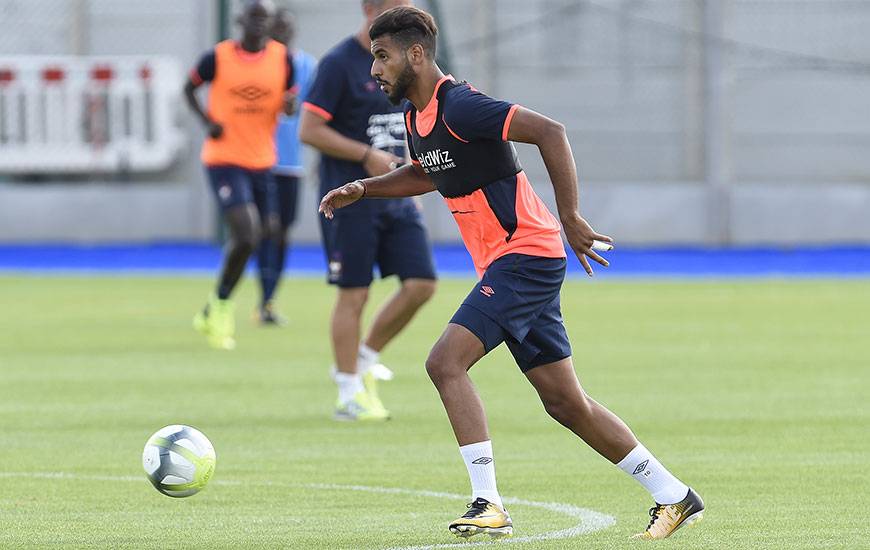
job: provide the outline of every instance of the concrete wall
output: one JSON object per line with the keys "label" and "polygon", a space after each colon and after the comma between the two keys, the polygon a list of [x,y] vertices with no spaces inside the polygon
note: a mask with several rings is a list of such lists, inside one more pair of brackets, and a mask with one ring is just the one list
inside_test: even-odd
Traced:
{"label": "concrete wall", "polygon": [[[441,0],[442,24],[455,76],[472,81],[479,89],[543,112],[567,124],[581,176],[582,210],[597,228],[624,243],[791,244],[846,242],[870,243],[870,105],[870,33],[870,2],[724,0],[715,3],[690,0],[605,0],[565,2],[542,0]],[[0,183],[0,240],[130,240],[206,238],[214,233],[215,212],[195,154],[203,133],[188,116],[191,153],[167,174],[138,177],[135,182],[59,185]],[[106,0],[0,0],[0,16],[17,20],[11,35],[0,39],[0,53],[172,53],[187,66],[213,41],[216,15],[213,2]],[[296,0],[292,3],[300,22],[299,45],[317,56],[359,27],[361,19],[357,0]],[[454,224],[436,196],[424,198],[427,221],[435,240],[456,240]],[[317,240],[314,179],[305,187],[296,238],[307,241]],[[522,145],[520,156],[540,195],[552,205],[552,193],[536,150]],[[45,25],[49,32],[34,32],[36,24]]]}

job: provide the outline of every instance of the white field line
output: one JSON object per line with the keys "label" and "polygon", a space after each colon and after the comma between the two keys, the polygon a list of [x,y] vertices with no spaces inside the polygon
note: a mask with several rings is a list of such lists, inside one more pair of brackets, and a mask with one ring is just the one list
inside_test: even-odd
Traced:
{"label": "white field line", "polygon": [[[615,524],[615,518],[606,514],[564,503],[534,501],[511,497],[503,497],[503,502],[508,505],[515,505],[539,508],[580,520],[577,524],[569,528],[532,535],[502,539],[495,541],[462,542],[414,546],[395,547],[388,550],[430,550],[446,548],[461,548],[494,544],[512,544],[572,538],[607,528]],[[214,480],[212,484],[234,486],[242,485],[253,486],[296,487],[324,490],[353,491],[387,494],[395,494],[466,501],[469,496],[458,494],[423,490],[357,485],[312,483],[258,482],[244,482],[233,480]],[[87,481],[132,482],[145,482],[145,476],[118,476],[84,475],[60,472],[0,472],[0,478],[62,479]]]}

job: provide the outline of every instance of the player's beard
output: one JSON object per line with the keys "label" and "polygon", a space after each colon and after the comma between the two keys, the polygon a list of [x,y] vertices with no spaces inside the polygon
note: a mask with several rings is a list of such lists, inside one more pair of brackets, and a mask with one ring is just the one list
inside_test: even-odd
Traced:
{"label": "player's beard", "polygon": [[401,101],[405,98],[408,90],[413,83],[416,76],[409,62],[407,60],[401,72],[396,78],[394,83],[391,87],[391,91],[388,95],[389,101],[394,105],[399,105]]}

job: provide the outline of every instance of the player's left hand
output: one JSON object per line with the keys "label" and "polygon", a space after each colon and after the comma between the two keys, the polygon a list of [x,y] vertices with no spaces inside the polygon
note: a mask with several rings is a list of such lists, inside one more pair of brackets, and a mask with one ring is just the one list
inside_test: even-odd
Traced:
{"label": "player's left hand", "polygon": [[284,114],[288,116],[294,115],[297,111],[297,104],[298,94],[292,91],[286,91],[284,97]]}
{"label": "player's left hand", "polygon": [[609,267],[609,262],[592,249],[594,241],[599,241],[612,244],[614,239],[606,235],[598,234],[582,216],[577,215],[567,221],[563,220],[563,227],[569,244],[583,266],[589,276],[593,276],[593,270],[589,262],[590,258],[605,267]]}
{"label": "player's left hand", "polygon": [[346,184],[327,193],[322,199],[319,208],[319,212],[323,214],[327,219],[332,219],[334,215],[334,210],[352,204],[363,197],[365,190],[364,184],[358,181],[354,181]]}

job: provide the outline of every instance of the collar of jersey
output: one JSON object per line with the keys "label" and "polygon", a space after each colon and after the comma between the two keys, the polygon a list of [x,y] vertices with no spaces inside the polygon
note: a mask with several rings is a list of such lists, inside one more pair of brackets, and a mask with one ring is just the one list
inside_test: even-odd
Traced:
{"label": "collar of jersey", "polygon": [[234,50],[239,58],[241,60],[245,62],[253,62],[259,60],[265,53],[268,46],[268,40],[266,46],[261,50],[257,52],[249,52],[243,49],[239,42],[235,42],[234,46]]}
{"label": "collar of jersey", "polygon": [[418,135],[425,137],[430,133],[434,127],[436,120],[438,108],[438,93],[440,86],[446,81],[455,79],[449,74],[442,77],[436,84],[431,98],[429,102],[423,110],[417,113],[415,124]]}

